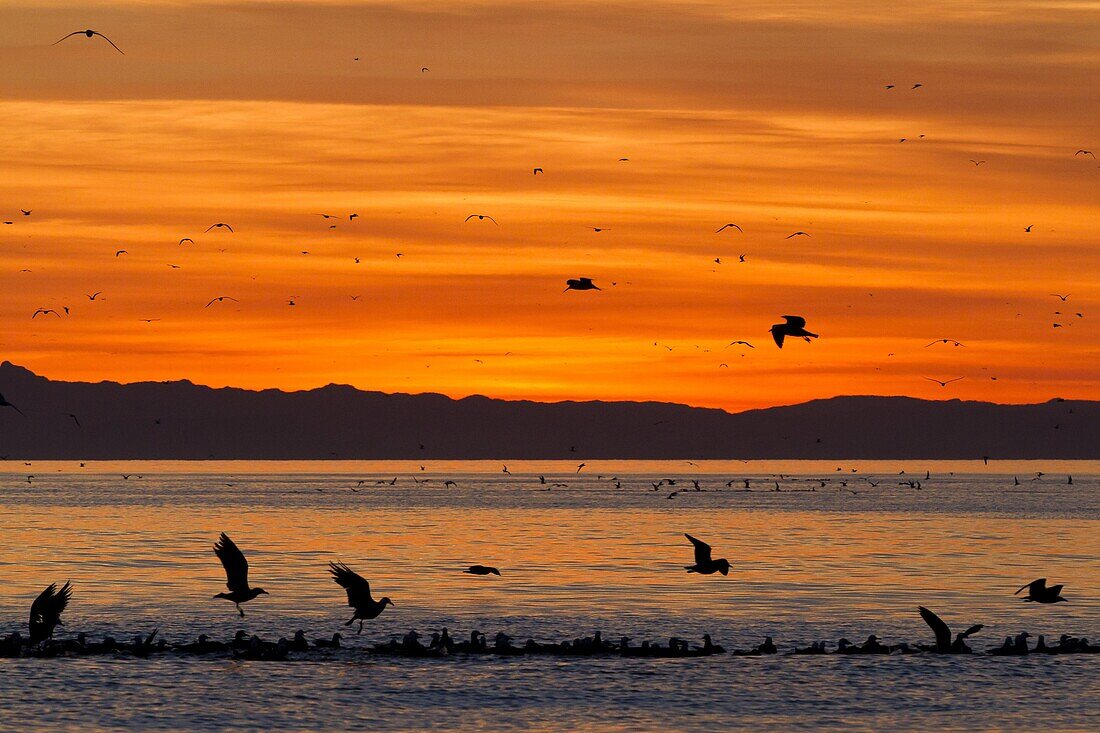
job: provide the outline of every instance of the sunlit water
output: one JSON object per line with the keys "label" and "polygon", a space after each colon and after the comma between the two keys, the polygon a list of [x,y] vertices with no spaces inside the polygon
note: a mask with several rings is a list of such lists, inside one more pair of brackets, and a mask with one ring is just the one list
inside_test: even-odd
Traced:
{"label": "sunlit water", "polygon": [[[579,475],[575,464],[548,462],[486,463],[334,463],[264,464],[240,463],[19,463],[8,460],[0,485],[0,633],[24,630],[30,601],[47,583],[71,579],[76,590],[61,633],[126,638],[156,627],[171,641],[190,641],[201,632],[228,639],[238,628],[273,639],[303,628],[310,637],[331,636],[351,615],[342,592],[325,574],[326,562],[340,559],[370,579],[375,596],[388,595],[397,603],[344,645],[357,648],[417,629],[426,634],[445,626],[458,638],[473,630],[548,641],[591,635],[661,641],[710,633],[725,647],[751,647],[770,634],[784,652],[819,639],[931,641],[915,606],[928,605],[956,629],[984,622],[972,645],[983,650],[1022,630],[1055,638],[1064,632],[1100,641],[1100,464],[1060,462],[980,463],[915,462],[659,463],[590,461]],[[1100,729],[1100,656],[714,657],[678,660],[457,657],[439,660],[392,660],[346,651],[322,660],[277,663],[170,658],[0,659],[0,729],[273,730],[418,729],[714,730],[737,728]],[[253,584],[268,589],[239,619],[230,603],[212,599],[225,580],[210,547],[221,530],[230,533],[250,559]],[[706,539],[735,566],[729,577],[687,575],[692,552],[684,531]],[[1040,607],[1012,596],[1021,583],[1043,576],[1065,584],[1068,603]],[[459,572],[472,563],[497,565],[504,576],[481,578]],[[920,479],[920,491],[898,482]]]}

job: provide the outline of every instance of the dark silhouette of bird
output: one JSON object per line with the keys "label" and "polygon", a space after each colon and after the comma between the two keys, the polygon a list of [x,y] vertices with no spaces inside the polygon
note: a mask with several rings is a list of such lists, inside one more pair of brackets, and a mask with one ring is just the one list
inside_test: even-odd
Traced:
{"label": "dark silhouette of bird", "polygon": [[9,407],[13,408],[17,412],[25,417],[24,413],[15,405],[6,400],[2,394],[0,394],[0,407]]}
{"label": "dark silhouette of bird", "polygon": [[733,345],[742,345],[746,346],[750,348],[756,348],[752,344],[746,341],[742,340],[738,340],[729,343],[726,348]]}
{"label": "dark silhouette of bird", "polygon": [[359,628],[357,633],[361,634],[364,621],[377,618],[387,605],[394,605],[390,598],[384,597],[377,601],[372,598],[369,582],[342,563],[329,562],[329,569],[334,581],[347,591],[348,605],[354,609],[354,615],[343,625],[348,626],[359,619]]}
{"label": "dark silhouette of bird", "polygon": [[806,321],[804,317],[792,315],[784,315],[785,323],[772,325],[770,331],[777,346],[782,348],[786,336],[805,338],[808,342],[810,338],[819,338],[818,334],[810,332],[805,329]]}
{"label": "dark silhouette of bird", "polygon": [[970,159],[970,162],[976,166],[981,166],[979,165],[984,164],[987,162],[984,160],[978,160]]}
{"label": "dark silhouette of bird", "polygon": [[1096,157],[1091,150],[1079,149],[1075,152],[1074,156],[1081,155],[1085,155],[1093,157],[1095,159]]}
{"label": "dark silhouette of bird", "polygon": [[927,344],[925,348],[927,348],[938,343],[942,343],[944,344],[951,343],[958,347],[965,347],[965,345],[958,341],[953,339],[945,338],[937,339]]}
{"label": "dark silhouette of bird", "polygon": [[239,604],[252,600],[261,594],[269,594],[262,588],[253,588],[248,585],[248,562],[243,554],[227,534],[223,532],[214,546],[214,551],[226,571],[228,593],[222,592],[213,597],[233,601],[241,618],[245,615]]}
{"label": "dark silhouette of bird", "polygon": [[941,386],[941,387],[945,387],[949,384],[964,379],[964,377],[960,377],[944,381],[932,378],[924,377],[924,379],[935,382]]}
{"label": "dark silhouette of bird", "polygon": [[1052,293],[1050,295],[1054,297],[1058,297],[1062,302],[1066,302],[1068,298],[1072,294],[1066,294],[1064,295]]}
{"label": "dark silhouette of bird", "polygon": [[97,297],[101,294],[102,291],[96,291],[95,293],[91,294],[86,294],[86,297],[91,301],[95,301]]}
{"label": "dark silhouette of bird", "polygon": [[1030,233],[1031,232],[1034,225],[1029,225],[1025,227],[1025,231],[1026,233]]}
{"label": "dark silhouette of bird", "polygon": [[533,175],[536,175],[540,173],[544,173],[543,168],[539,167],[535,167],[534,169],[533,167]]}
{"label": "dark silhouette of bird", "polygon": [[204,307],[207,308],[216,302],[221,302],[227,300],[239,303],[239,300],[236,299],[229,296],[218,296],[209,301]]}
{"label": "dark silhouette of bird", "polygon": [[1024,585],[1013,594],[1016,595],[1025,589],[1028,589],[1028,596],[1022,599],[1024,602],[1034,602],[1042,604],[1049,604],[1061,602],[1067,602],[1067,600],[1061,596],[1061,591],[1064,586],[1061,584],[1048,587],[1045,578],[1041,578]]}
{"label": "dark silhouette of bird", "polygon": [[886,86],[885,84],[885,89],[887,89],[887,90],[895,88],[896,85],[892,84],[887,84]]}
{"label": "dark silhouette of bird", "polygon": [[359,214],[355,213],[353,213],[348,215],[349,222],[355,220],[353,219],[359,218]]}
{"label": "dark silhouette of bird", "polygon": [[421,73],[429,72],[431,68],[427,67],[421,67],[420,72],[421,70]]}
{"label": "dark silhouette of bird", "polygon": [[789,239],[798,236],[808,236],[806,237],[812,236],[807,233],[803,231],[797,231],[784,238]]}
{"label": "dark silhouette of bird", "polygon": [[498,222],[491,216],[487,215],[477,214],[470,214],[463,222],[467,222],[471,219],[476,217],[479,221],[487,219],[493,222],[494,224],[499,226]]}
{"label": "dark silhouette of bird", "polygon": [[90,29],[80,31],[75,31],[63,37],[51,45],[57,45],[63,41],[73,36],[80,35],[84,35],[89,38],[96,36],[103,38],[106,41],[121,54],[125,55],[119,47],[105,35],[97,31]]}
{"label": "dark silhouette of bird", "polygon": [[215,228],[224,228],[231,232],[235,230],[228,224],[219,222],[211,225],[205,232],[208,232]]}
{"label": "dark silhouette of bird", "polygon": [[194,240],[188,237],[184,238],[180,239],[178,243],[180,245],[184,244],[185,242],[189,242],[194,245]]}
{"label": "dark silhouette of bird", "polygon": [[732,223],[728,223],[716,230],[716,233],[719,233],[728,228],[734,228],[743,233],[742,229],[739,225]]}
{"label": "dark silhouette of bird", "polygon": [[64,415],[73,419],[77,427],[82,427],[77,415],[70,413],[61,413]]}
{"label": "dark silhouette of bird", "polygon": [[924,85],[921,83],[915,83],[911,88],[911,89],[915,89],[922,88]]}
{"label": "dark silhouette of bird", "polygon": [[54,309],[50,309],[38,308],[32,316],[32,320],[40,314],[52,314],[60,318],[61,318],[60,314]]}
{"label": "dark silhouette of bird", "polygon": [[591,278],[584,277],[573,279],[568,279],[566,282],[567,286],[562,292],[566,292],[570,290],[602,290],[594,284]]}
{"label": "dark silhouette of bird", "polygon": [[21,212],[23,216],[29,216],[31,215],[33,210],[24,210],[20,209]]}
{"label": "dark silhouette of bird", "polygon": [[52,584],[42,591],[31,605],[29,623],[30,640],[31,644],[37,644],[52,637],[55,627],[63,624],[60,619],[61,614],[66,608],[71,597],[72,591],[71,582],[67,582],[58,590],[56,584]]}
{"label": "dark silhouette of bird", "polygon": [[589,226],[588,228],[592,229],[595,233],[599,233],[605,231],[609,231],[609,229],[600,227]]}
{"label": "dark silhouette of bird", "polygon": [[745,263],[746,261],[746,254],[740,254],[739,257],[739,262],[741,263]]}
{"label": "dark silhouette of bird", "polygon": [[984,626],[980,624],[972,626],[960,634],[953,641],[950,629],[936,614],[923,606],[919,606],[918,610],[922,618],[934,632],[936,639],[934,650],[939,653],[964,653],[969,652],[969,648],[965,646],[965,639],[981,630]]}
{"label": "dark silhouette of bird", "polygon": [[122,254],[129,254],[128,251],[124,250],[125,249],[120,249],[115,252],[115,256],[116,258],[120,256]]}
{"label": "dark silhouette of bird", "polygon": [[718,572],[725,576],[730,571],[730,563],[725,559],[712,560],[712,549],[710,545],[685,533],[685,537],[694,545],[695,565],[685,566],[688,573],[695,573],[708,575]]}
{"label": "dark silhouette of bird", "polygon": [[479,565],[471,565],[468,569],[463,571],[465,573],[475,575],[488,575],[493,574],[498,576],[502,575],[496,567]]}

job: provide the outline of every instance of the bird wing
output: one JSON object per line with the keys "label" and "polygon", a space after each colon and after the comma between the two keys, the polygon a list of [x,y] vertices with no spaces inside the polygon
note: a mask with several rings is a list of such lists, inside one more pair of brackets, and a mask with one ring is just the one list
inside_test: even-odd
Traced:
{"label": "bird wing", "polygon": [[806,324],[805,318],[800,316],[784,315],[783,317],[786,321],[788,326],[799,328],[804,328]]}
{"label": "bird wing", "polygon": [[1045,588],[1046,582],[1046,578],[1040,578],[1022,586],[1013,594],[1016,595],[1025,589],[1029,589],[1029,592],[1040,592]]}
{"label": "bird wing", "polygon": [[922,618],[935,634],[936,638],[937,648],[942,650],[949,649],[952,641],[949,627],[933,612],[923,606],[919,606],[918,609]]}
{"label": "bird wing", "polygon": [[785,324],[774,324],[770,330],[774,340],[778,347],[782,349],[785,335],[783,329]]}
{"label": "bird wing", "polygon": [[694,544],[694,554],[696,564],[703,564],[711,562],[712,556],[712,551],[710,545],[697,539],[690,535],[685,533],[685,537]]}
{"label": "bird wing", "polygon": [[43,590],[31,605],[30,618],[32,625],[44,623],[56,622],[66,607],[71,597],[72,590],[70,582],[66,582],[59,591],[54,583]]}
{"label": "bird wing", "polygon": [[1057,585],[1051,586],[1046,590],[1053,596],[1057,596],[1061,595],[1062,588],[1065,587],[1061,584]]}
{"label": "bird wing", "polygon": [[964,637],[968,637],[979,632],[985,626],[982,624],[977,624],[968,628],[962,635]]}
{"label": "bird wing", "polygon": [[484,218],[487,218],[495,224],[499,226],[498,222],[491,216],[487,216]]}
{"label": "bird wing", "polygon": [[93,31],[93,34],[99,36],[105,40],[117,50],[120,54],[125,55],[117,45],[113,41],[103,34],[97,31]]}
{"label": "bird wing", "polygon": [[349,606],[358,609],[373,603],[370,590],[369,582],[342,563],[329,562],[329,569],[335,583],[346,589]]}
{"label": "bird wing", "polygon": [[84,31],[75,31],[63,37],[51,45],[56,45],[70,37],[74,35],[80,35],[84,34]]}
{"label": "bird wing", "polygon": [[227,534],[222,533],[214,546],[214,552],[221,562],[226,572],[228,589],[233,592],[248,590],[248,562],[243,554]]}
{"label": "bird wing", "polygon": [[470,214],[464,221],[464,222],[468,222],[471,218],[473,218],[477,216],[476,214]]}

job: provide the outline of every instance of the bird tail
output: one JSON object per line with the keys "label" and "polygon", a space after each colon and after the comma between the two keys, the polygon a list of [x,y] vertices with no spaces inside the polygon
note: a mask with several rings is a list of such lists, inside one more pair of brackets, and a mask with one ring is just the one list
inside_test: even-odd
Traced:
{"label": "bird tail", "polygon": [[810,337],[817,338],[820,336],[818,334],[806,331],[805,334]]}
{"label": "bird tail", "polygon": [[688,573],[696,573],[697,571],[694,566],[684,566]]}
{"label": "bird tail", "polygon": [[356,619],[354,616],[342,625],[346,626],[350,626]]}

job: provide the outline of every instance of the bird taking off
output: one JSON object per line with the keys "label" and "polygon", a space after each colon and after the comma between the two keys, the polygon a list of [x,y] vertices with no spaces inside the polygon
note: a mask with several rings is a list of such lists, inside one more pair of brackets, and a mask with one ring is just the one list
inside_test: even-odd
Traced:
{"label": "bird taking off", "polygon": [[473,565],[468,568],[469,569],[462,571],[467,574],[478,575],[489,575],[491,574],[499,576],[502,574],[500,572],[496,567],[479,565]]}
{"label": "bird taking off", "polygon": [[712,560],[712,549],[710,545],[685,533],[685,537],[694,545],[694,551],[695,565],[685,566],[688,573],[695,573],[708,575],[718,572],[725,576],[730,571],[730,563],[725,559]]}
{"label": "bird taking off", "polygon": [[779,348],[783,347],[784,340],[787,336],[804,338],[807,342],[811,338],[819,338],[818,334],[810,332],[805,329],[806,321],[804,317],[792,315],[784,315],[785,323],[772,325],[770,331],[776,344]]}
{"label": "bird taking off", "polygon": [[967,653],[971,650],[965,645],[965,639],[983,629],[983,624],[974,625],[958,635],[953,642],[950,627],[936,614],[923,606],[919,606],[918,610],[922,618],[935,634],[936,640],[935,647],[928,650],[940,653]]}
{"label": "bird taking off", "polygon": [[585,277],[566,280],[567,287],[562,292],[566,292],[570,290],[602,290],[594,284],[591,278]]}
{"label": "bird taking off", "polygon": [[1067,600],[1061,596],[1062,584],[1047,587],[1045,578],[1041,578],[1024,585],[1013,594],[1016,595],[1027,588],[1029,595],[1021,600],[1027,602],[1034,602],[1044,604],[1051,604],[1061,602],[1067,602]]}
{"label": "bird taking off", "polygon": [[36,644],[51,638],[55,627],[62,624],[60,617],[71,597],[72,591],[71,582],[66,582],[59,591],[56,584],[52,584],[42,591],[31,605],[29,622],[30,642]]}
{"label": "bird taking off", "polygon": [[222,564],[226,572],[228,593],[222,592],[213,597],[233,601],[242,619],[245,615],[239,604],[252,600],[261,594],[269,594],[263,589],[258,587],[254,588],[249,587],[248,578],[248,562],[243,554],[227,534],[223,532],[214,546],[214,552]]}
{"label": "bird taking off", "polygon": [[57,45],[63,41],[73,36],[80,35],[84,35],[90,38],[98,36],[105,40],[121,54],[125,55],[117,45],[106,36],[103,34],[91,29],[80,31],[75,31],[63,37],[51,45]]}
{"label": "bird taking off", "polygon": [[372,598],[369,582],[342,563],[329,562],[329,569],[334,581],[347,591],[348,605],[354,609],[354,615],[343,625],[350,626],[354,621],[359,620],[359,629],[357,633],[361,633],[364,620],[372,620],[379,616],[387,605],[394,605],[390,598],[384,597],[377,601]]}

